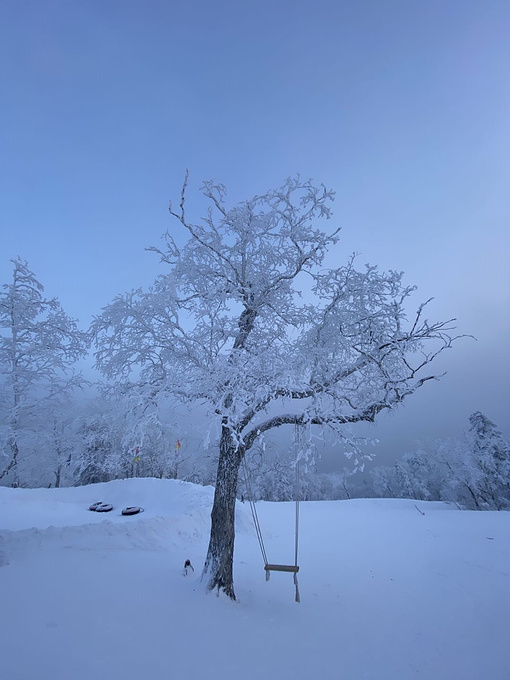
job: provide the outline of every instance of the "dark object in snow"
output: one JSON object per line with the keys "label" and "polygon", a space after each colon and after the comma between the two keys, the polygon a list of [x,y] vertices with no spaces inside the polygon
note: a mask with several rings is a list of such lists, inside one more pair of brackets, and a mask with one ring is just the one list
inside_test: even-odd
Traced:
{"label": "dark object in snow", "polygon": [[96,512],[108,512],[112,510],[114,505],[102,503],[96,507]]}
{"label": "dark object in snow", "polygon": [[138,514],[138,513],[143,512],[143,508],[136,506],[129,506],[122,510],[121,514],[126,516]]}
{"label": "dark object in snow", "polygon": [[102,503],[104,502],[97,502],[90,505],[89,510],[92,511],[96,511],[99,506],[104,504]]}
{"label": "dark object in snow", "polygon": [[189,573],[194,572],[194,569],[189,559],[187,559],[184,564],[184,566],[182,574],[183,576],[187,576]]}

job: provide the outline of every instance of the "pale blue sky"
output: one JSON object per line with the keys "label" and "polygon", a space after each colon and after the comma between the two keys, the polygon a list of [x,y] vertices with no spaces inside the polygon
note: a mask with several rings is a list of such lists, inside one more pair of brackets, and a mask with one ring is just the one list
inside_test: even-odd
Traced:
{"label": "pale blue sky", "polygon": [[172,2],[117,0],[3,0],[0,5],[0,282],[10,278],[10,257],[21,255],[63,307],[86,327],[93,316],[118,293],[150,283],[159,270],[153,254],[145,252],[171,224],[167,211],[168,199],[178,195],[186,166],[191,170],[191,192],[209,177],[225,183],[234,202],[262,192],[298,171],[337,190],[334,221],[343,228],[342,240],[331,256],[331,263],[342,263],[353,250],[361,252],[360,261],[405,271],[408,282],[419,285],[415,303],[435,295],[431,317],[457,317],[460,331],[476,335],[478,343],[465,341],[442,362],[449,373],[442,384],[429,385],[397,415],[384,419],[371,431],[385,443],[381,451],[411,449],[413,440],[454,434],[466,426],[469,413],[480,409],[505,429],[510,411],[510,228],[510,3],[506,0],[317,0],[313,2]]}

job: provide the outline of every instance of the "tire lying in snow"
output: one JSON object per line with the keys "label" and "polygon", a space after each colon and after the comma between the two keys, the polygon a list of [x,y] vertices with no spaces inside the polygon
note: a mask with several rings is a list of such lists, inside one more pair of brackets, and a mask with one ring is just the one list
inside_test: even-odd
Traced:
{"label": "tire lying in snow", "polygon": [[104,504],[102,503],[104,502],[97,502],[90,505],[89,510],[92,511],[96,511],[99,506]]}
{"label": "tire lying in snow", "polygon": [[108,512],[112,510],[114,505],[102,503],[98,505],[95,510],[97,512]]}
{"label": "tire lying in snow", "polygon": [[136,506],[131,506],[122,510],[122,515],[134,515],[143,512],[143,508]]}

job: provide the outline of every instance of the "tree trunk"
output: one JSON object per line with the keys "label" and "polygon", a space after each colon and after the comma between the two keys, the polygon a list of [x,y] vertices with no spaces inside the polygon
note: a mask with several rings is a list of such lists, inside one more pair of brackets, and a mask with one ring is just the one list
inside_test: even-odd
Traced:
{"label": "tree trunk", "polygon": [[467,482],[464,482],[464,485],[473,499],[475,505],[475,509],[480,510],[481,508],[476,495],[473,490],[468,484]]}
{"label": "tree trunk", "polygon": [[15,438],[13,438],[10,443],[10,446],[12,453],[11,461],[10,462],[0,475],[0,480],[7,476],[14,467],[14,482],[17,483],[17,473],[16,469],[19,450],[17,442]]}
{"label": "tree trunk", "polygon": [[241,447],[237,447],[232,437],[231,431],[224,425],[222,429],[218,467],[213,507],[211,514],[211,529],[209,546],[202,576],[207,579],[206,586],[207,590],[212,590],[216,588],[225,592],[231,599],[235,600],[233,577],[233,562],[235,531],[235,509],[239,467],[244,453]]}

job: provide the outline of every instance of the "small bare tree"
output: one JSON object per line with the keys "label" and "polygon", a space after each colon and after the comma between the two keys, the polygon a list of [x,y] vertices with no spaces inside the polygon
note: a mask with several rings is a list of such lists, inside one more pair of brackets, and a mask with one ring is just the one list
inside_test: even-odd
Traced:
{"label": "small bare tree", "polygon": [[374,419],[380,411],[392,409],[437,375],[424,372],[437,355],[451,346],[451,320],[431,323],[425,318],[422,304],[411,321],[406,320],[405,302],[414,289],[403,284],[401,272],[382,273],[370,265],[358,270],[353,256],[346,265],[333,269],[323,269],[324,254],[338,242],[338,229],[328,234],[316,226],[317,219],[329,219],[333,192],[298,178],[288,180],[282,187],[227,209],[225,187],[206,181],[202,191],[211,204],[207,216],[198,224],[188,217],[186,207],[187,177],[177,209],[170,205],[170,213],[189,235],[182,248],[167,232],[164,248],[155,250],[169,270],[157,278],[148,292],[137,291],[117,297],[94,322],[97,365],[107,377],[125,381],[137,371],[137,379],[152,397],[159,390],[167,391],[184,401],[208,404],[210,418],[220,425],[219,454],[209,545],[204,570],[208,590],[217,588],[235,600],[233,577],[234,513],[239,467],[244,456],[263,433],[290,424],[332,428],[342,438],[345,425]]}

